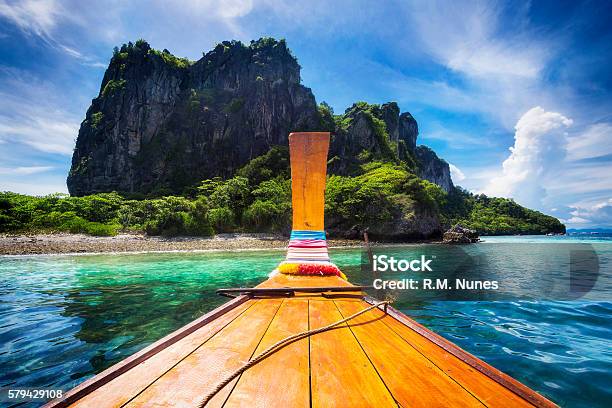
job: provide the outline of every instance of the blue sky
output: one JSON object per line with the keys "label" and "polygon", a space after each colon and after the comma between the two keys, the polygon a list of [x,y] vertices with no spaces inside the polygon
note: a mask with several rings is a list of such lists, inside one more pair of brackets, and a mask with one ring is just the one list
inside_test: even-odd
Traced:
{"label": "blue sky", "polygon": [[612,226],[612,26],[608,23],[612,12],[612,2],[541,1],[520,3],[494,2],[376,2],[244,0],[93,2],[47,0],[0,1],[0,189],[35,194],[66,191],[65,181],[78,128],[92,99],[96,96],[113,46],[144,37],[155,49],[167,48],[176,55],[196,59],[222,40],[233,39],[247,41],[264,36],[284,37],[301,64],[303,84],[312,88],[318,101],[326,101],[339,113],[358,100],[379,103],[397,101],[402,111],[412,112],[420,126],[419,143],[429,145],[452,165],[454,182],[472,191],[515,198],[519,203],[559,217],[570,227]]}

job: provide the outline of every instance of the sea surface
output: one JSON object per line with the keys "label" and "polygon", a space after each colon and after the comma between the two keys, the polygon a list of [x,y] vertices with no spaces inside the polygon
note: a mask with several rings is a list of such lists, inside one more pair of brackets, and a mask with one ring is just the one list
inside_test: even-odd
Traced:
{"label": "sea surface", "polygon": [[[471,276],[499,281],[500,290],[493,293],[458,293],[450,291],[373,291],[372,295],[395,297],[394,306],[463,348],[543,394],[561,406],[574,407],[605,407],[612,401],[612,237],[568,236],[562,237],[486,237],[482,243],[461,247],[430,244],[376,247],[375,253],[415,260],[422,255],[432,260],[434,276]],[[0,387],[48,387],[69,389],[228,300],[215,294],[217,288],[257,285],[284,257],[283,251],[244,251],[232,252],[26,256],[0,256]],[[370,285],[375,277],[364,264],[368,260],[367,252],[357,249],[331,249],[332,258],[354,283]],[[384,279],[412,278],[411,272],[384,272],[380,277]],[[572,282],[578,276],[577,291],[565,292],[557,286]],[[585,276],[575,264],[596,272]],[[0,402],[0,406],[10,406],[9,402]]]}

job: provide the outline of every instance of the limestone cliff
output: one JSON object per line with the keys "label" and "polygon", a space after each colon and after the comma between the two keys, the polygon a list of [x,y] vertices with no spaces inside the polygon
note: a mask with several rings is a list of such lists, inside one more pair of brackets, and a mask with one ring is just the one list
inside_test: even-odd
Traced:
{"label": "limestone cliff", "polygon": [[418,176],[422,178],[438,185],[444,190],[448,192],[452,189],[453,185],[451,177],[449,164],[444,160],[438,157],[434,151],[428,147],[420,144],[415,150],[416,157],[419,163],[419,167],[417,172]]}
{"label": "limestone cliff", "polygon": [[330,173],[349,174],[362,162],[374,159],[406,161],[419,176],[435,183],[448,191],[452,185],[448,165],[424,146],[417,147],[418,124],[409,112],[401,113],[395,101],[373,106],[360,101],[347,109],[343,115],[330,115],[326,118],[317,107],[312,91],[301,84],[299,65],[284,41],[265,38],[246,45],[238,41],[222,42],[196,62],[175,57],[168,51],[155,51],[143,39],[116,49],[104,76],[98,96],[93,100],[79,131],[67,183],[71,195],[85,195],[98,192],[140,193],[158,195],[179,193],[202,180],[217,176],[228,178],[252,159],[266,153],[274,145],[286,145],[289,132],[304,130],[329,130],[332,134]]}
{"label": "limestone cliff", "polygon": [[336,117],[335,125],[332,129],[333,136],[330,152],[331,161],[329,171],[336,174],[350,174],[357,166],[365,161],[380,159],[385,160],[400,160],[406,162],[419,177],[438,185],[448,193],[453,187],[449,166],[447,162],[437,156],[434,151],[423,145],[417,146],[418,124],[412,115],[408,112],[400,113],[399,107],[394,101],[380,105],[373,105],[363,102],[359,102],[347,109],[344,114]]}
{"label": "limestone cliff", "polygon": [[142,40],[116,51],[106,72],[98,96],[93,101],[80,128],[68,181],[70,194],[81,195],[106,191],[133,192],[174,192],[203,179],[216,176],[228,177],[251,159],[268,151],[272,145],[286,144],[288,132],[313,129],[317,126],[317,110],[312,92],[300,83],[300,68],[283,41],[263,39],[246,46],[239,42],[223,42],[194,63],[175,57],[165,50],[161,52],[153,50]]}

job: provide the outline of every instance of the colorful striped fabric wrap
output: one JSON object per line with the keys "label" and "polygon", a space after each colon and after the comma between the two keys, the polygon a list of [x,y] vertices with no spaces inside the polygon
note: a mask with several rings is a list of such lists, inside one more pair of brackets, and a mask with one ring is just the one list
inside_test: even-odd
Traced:
{"label": "colorful striped fabric wrap", "polygon": [[281,273],[299,275],[317,275],[321,276],[330,275],[336,275],[345,278],[344,274],[333,264],[330,261],[325,233],[324,231],[293,230],[291,234],[286,260],[279,265],[278,269]]}
{"label": "colorful striped fabric wrap", "polygon": [[328,252],[326,239],[324,231],[303,231],[295,230],[292,231],[285,263],[286,262],[293,263],[306,263],[310,262],[323,263],[329,263],[330,260]]}

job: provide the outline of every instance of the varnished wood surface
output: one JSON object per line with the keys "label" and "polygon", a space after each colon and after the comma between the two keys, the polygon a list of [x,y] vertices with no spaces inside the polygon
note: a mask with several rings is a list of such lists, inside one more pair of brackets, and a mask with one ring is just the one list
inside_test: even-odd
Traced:
{"label": "varnished wood surface", "polygon": [[[310,350],[312,389],[316,390],[312,396],[312,407],[328,407],[332,401],[350,407],[379,407],[396,406],[393,397],[379,376],[373,366],[346,324],[335,329],[322,333],[310,338]],[[335,306],[334,301],[328,301],[310,300],[309,315],[311,323],[314,329],[339,321],[342,317]]]}
{"label": "varnished wood surface", "polygon": [[[309,339],[305,338],[286,346],[282,352],[275,353],[266,359],[265,364],[258,364],[242,374],[236,386],[224,406],[229,407],[309,407],[310,402],[309,355]],[[309,319],[295,318],[295,316],[308,316],[309,310],[309,301],[305,299],[297,299],[290,301],[284,301],[257,348],[255,355],[260,353],[273,344],[291,335],[308,330],[309,326]],[[270,367],[282,367],[282,369],[270,369]]]}
{"label": "varnished wood surface", "polygon": [[118,407],[129,401],[175,366],[177,362],[182,360],[217,333],[234,319],[252,306],[253,301],[239,306],[220,318],[201,328],[189,336],[180,340],[163,351],[146,360],[126,373],[115,378],[103,387],[103,392],[94,392],[87,395],[79,401],[79,406],[101,407],[106,406]]}
{"label": "varnished wood surface", "polygon": [[276,274],[256,287],[269,288],[296,287],[304,288],[311,287],[322,287],[345,286],[352,286],[349,282],[337,276],[304,276],[294,275]]}
{"label": "varnished wood surface", "polygon": [[[443,406],[464,406],[483,407],[482,403],[426,357],[410,345],[406,346],[405,340],[390,330],[386,325],[384,316],[381,312],[371,311],[355,318],[349,326],[354,335],[358,339],[366,355],[370,357],[379,374],[400,405],[408,407],[425,407],[430,406],[433,399]],[[334,302],[343,317],[353,314],[364,308],[362,302],[338,300]],[[397,353],[397,350],[402,350],[402,358],[389,358]]]}
{"label": "varnished wood surface", "polygon": [[[201,346],[154,382],[150,386],[126,405],[130,407],[192,407],[229,374],[240,367],[242,363],[250,359],[280,307],[282,300],[277,299],[256,300],[249,313],[244,313],[235,319],[219,333]],[[234,384],[230,384],[214,397],[209,406],[221,406],[232,390]]]}
{"label": "varnished wood surface", "polygon": [[289,134],[289,142],[291,166],[293,226],[293,230],[305,230],[324,231],[324,194],[326,182],[327,161],[330,139],[330,132],[297,132]]}
{"label": "varnished wood surface", "polygon": [[[247,371],[221,390],[208,406],[227,407],[253,406],[257,407],[398,406],[409,407],[432,406],[481,407],[534,406],[527,400],[388,314],[376,308],[337,328],[289,344]],[[96,389],[72,405],[80,407],[195,407],[203,397],[231,372],[275,342],[293,334],[327,325],[366,308],[370,305],[351,292],[326,296],[315,294],[303,294],[293,297],[251,299],[233,309],[118,377]],[[337,277],[305,277],[278,275],[262,283],[260,287],[278,287],[339,286],[350,284]],[[533,392],[535,405],[550,406],[555,405]]]}

